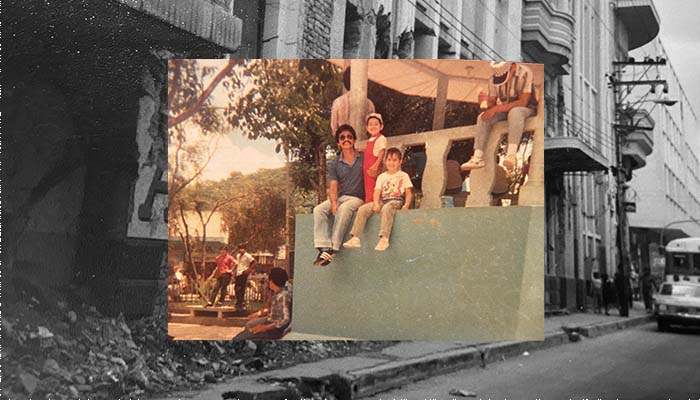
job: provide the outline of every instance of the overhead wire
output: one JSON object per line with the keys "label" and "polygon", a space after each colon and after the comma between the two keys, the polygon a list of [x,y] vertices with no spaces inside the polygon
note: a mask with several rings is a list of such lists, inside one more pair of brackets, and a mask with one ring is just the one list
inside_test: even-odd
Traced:
{"label": "overhead wire", "polygon": [[[453,19],[458,21],[460,25],[472,35],[474,39],[482,43],[483,46],[475,42],[473,43],[478,49],[481,52],[489,58],[493,58],[494,54],[498,59],[504,59],[504,57],[491,47],[473,31],[464,24],[461,20],[456,18],[452,13],[448,11],[448,14],[453,17]],[[439,25],[439,22],[432,18],[417,6],[417,0],[408,0],[407,2],[434,24]],[[439,14],[440,14],[440,11],[432,6],[429,2],[425,2],[426,7]],[[456,41],[461,42],[462,38],[457,38],[449,32],[444,32],[447,36]],[[458,26],[453,23],[448,22],[452,27],[459,31]],[[486,47],[493,54],[491,54],[483,48]]]}

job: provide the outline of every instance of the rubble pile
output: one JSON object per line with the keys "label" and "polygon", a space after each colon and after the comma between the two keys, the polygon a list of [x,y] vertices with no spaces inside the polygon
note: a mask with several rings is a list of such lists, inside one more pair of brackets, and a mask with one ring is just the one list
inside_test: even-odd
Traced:
{"label": "rubble pile", "polygon": [[30,304],[17,304],[8,306],[2,318],[4,370],[2,384],[4,394],[9,398],[36,398],[67,399],[80,398],[103,399],[148,397],[177,390],[191,390],[207,383],[216,383],[232,377],[263,369],[275,368],[332,357],[373,350],[387,346],[389,342],[347,342],[279,341],[275,342],[191,341],[168,341],[166,322],[154,317],[128,321],[121,317],[111,318],[101,315],[94,307],[82,306],[72,308],[60,301],[50,312],[34,299]]}

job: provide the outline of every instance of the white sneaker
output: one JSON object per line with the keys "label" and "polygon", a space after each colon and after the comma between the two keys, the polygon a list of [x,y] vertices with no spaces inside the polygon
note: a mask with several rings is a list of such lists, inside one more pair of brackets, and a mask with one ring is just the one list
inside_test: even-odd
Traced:
{"label": "white sneaker", "polygon": [[389,242],[387,238],[383,237],[381,237],[378,242],[374,250],[379,251],[385,251],[389,246]]}
{"label": "white sneaker", "polygon": [[361,242],[359,238],[360,237],[353,236],[352,238],[347,241],[343,244],[343,247],[348,248],[360,248],[361,246]]}
{"label": "white sneaker", "polygon": [[466,171],[483,168],[485,166],[485,162],[482,158],[472,157],[471,159],[461,165],[460,168],[462,171]]}

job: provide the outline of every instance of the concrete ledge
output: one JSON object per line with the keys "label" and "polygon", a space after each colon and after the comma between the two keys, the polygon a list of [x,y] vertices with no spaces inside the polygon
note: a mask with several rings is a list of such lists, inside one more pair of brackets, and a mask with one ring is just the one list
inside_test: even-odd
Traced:
{"label": "concrete ledge", "polygon": [[296,241],[294,295],[292,331],[298,333],[372,340],[411,340],[481,342],[500,340],[539,340],[543,338],[543,258],[544,238],[543,229],[544,209],[540,207],[483,207],[401,211],[396,214],[390,246],[386,252],[373,251],[378,235],[379,222],[377,217],[371,218],[362,237],[363,248],[357,249],[342,249],[327,268],[310,266],[317,253],[313,246],[313,221],[311,215],[298,215],[296,219]]}
{"label": "concrete ledge", "polygon": [[644,324],[656,320],[652,314],[644,316],[636,317],[632,317],[619,321],[615,321],[604,323],[594,324],[577,328],[581,335],[591,338],[603,335],[617,331]]}
{"label": "concrete ledge", "polygon": [[411,359],[390,362],[374,367],[348,372],[344,378],[348,381],[352,391],[352,399],[371,395],[419,380],[425,379],[439,374],[451,372],[462,369],[482,365],[481,353],[475,348],[471,347],[462,349],[454,350]]}

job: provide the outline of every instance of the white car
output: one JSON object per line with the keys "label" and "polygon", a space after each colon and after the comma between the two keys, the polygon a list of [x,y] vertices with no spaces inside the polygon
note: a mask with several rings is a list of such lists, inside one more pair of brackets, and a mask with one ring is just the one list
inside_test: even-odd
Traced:
{"label": "white car", "polygon": [[693,325],[700,326],[700,284],[691,282],[682,281],[678,282],[664,282],[661,286],[657,294],[654,299],[655,305],[655,315],[657,316],[658,330],[663,331],[668,329],[669,325]]}

